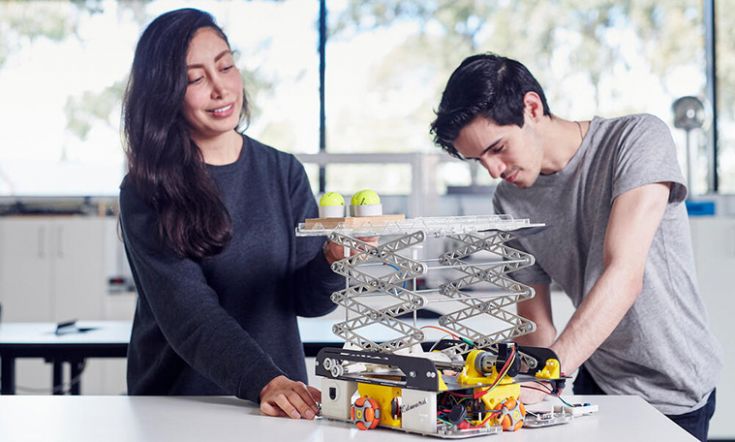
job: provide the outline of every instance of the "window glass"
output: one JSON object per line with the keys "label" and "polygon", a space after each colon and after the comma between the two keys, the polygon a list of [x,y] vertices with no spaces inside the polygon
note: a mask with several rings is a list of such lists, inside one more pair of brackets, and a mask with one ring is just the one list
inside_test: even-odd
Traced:
{"label": "window glass", "polygon": [[718,141],[719,191],[723,193],[735,193],[735,12],[729,3],[720,1],[716,4],[717,58],[717,85],[718,101],[717,105],[718,117]]}
{"label": "window glass", "polygon": [[342,193],[346,197],[362,189],[371,189],[382,195],[409,194],[411,190],[411,166],[407,164],[330,164],[326,168],[327,191],[336,191]]}
{"label": "window glass", "polygon": [[116,195],[125,169],[120,130],[121,100],[138,38],[147,24],[160,13],[183,7],[196,7],[212,13],[228,35],[232,46],[239,53],[238,61],[253,108],[253,119],[246,133],[285,151],[311,153],[318,151],[319,114],[317,33],[318,1],[233,1],[133,1],[129,2],[11,1],[0,2],[0,155],[0,196],[29,196]]}
{"label": "window glass", "polygon": [[[685,168],[685,132],[673,128],[671,103],[682,95],[704,96],[704,30],[701,1],[692,0],[618,2],[566,0],[553,1],[517,1],[327,0],[329,27],[327,50],[326,105],[327,148],[329,152],[438,152],[427,130],[448,76],[464,56],[490,50],[523,61],[538,78],[546,90],[552,112],[571,119],[587,119],[595,114],[608,117],[637,112],[651,112],[670,124]],[[0,144],[0,195],[115,195],[125,169],[120,136],[120,102],[138,37],[147,23],[162,12],[187,5],[212,12],[231,38],[253,107],[253,119],[246,133],[277,148],[296,153],[315,153],[318,149],[319,117],[318,74],[318,1],[295,0],[161,1],[142,2],[0,1]],[[735,187],[735,149],[733,145],[732,72],[732,12],[719,2],[720,150],[721,189],[731,192]],[[705,189],[707,127],[689,134],[694,157],[695,194]],[[474,173],[463,165],[467,172],[437,173],[439,189],[465,182],[480,184],[491,182],[482,171]],[[326,179],[328,188],[352,188],[357,177],[335,173]],[[372,177],[381,174],[380,164],[360,171]],[[409,188],[411,177],[401,178],[403,192]]]}
{"label": "window glass", "polygon": [[330,1],[330,38],[327,51],[327,107],[328,150],[332,152],[382,152],[435,151],[427,130],[450,72],[466,57],[475,53],[490,51],[519,60],[531,70],[545,89],[552,112],[564,118],[588,119],[595,115],[609,117],[645,112],[657,115],[671,126],[683,162],[684,156],[684,132],[673,129],[671,103],[681,95],[704,95],[704,32],[701,1],[692,0],[616,2],[564,0],[554,2],[505,0],[489,2],[465,0],[431,2],[403,0]]}

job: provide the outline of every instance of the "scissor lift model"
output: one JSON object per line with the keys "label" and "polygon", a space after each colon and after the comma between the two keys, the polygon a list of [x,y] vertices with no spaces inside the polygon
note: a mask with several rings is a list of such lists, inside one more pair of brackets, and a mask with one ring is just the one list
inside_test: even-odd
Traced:
{"label": "scissor lift model", "polygon": [[[572,413],[564,410],[538,415],[527,415],[520,398],[520,382],[528,380],[548,382],[540,386],[555,394],[564,382],[557,356],[550,349],[515,345],[512,339],[535,331],[534,323],[508,310],[512,305],[535,296],[532,288],[512,279],[508,274],[534,264],[533,256],[507,245],[515,237],[537,232],[544,225],[503,215],[487,216],[435,217],[397,220],[379,216],[327,225],[308,220],[296,229],[297,236],[328,236],[330,240],[344,246],[353,255],[332,264],[333,271],[346,277],[346,288],[332,294],[332,301],[345,308],[345,320],[333,325],[333,332],[346,341],[345,348],[324,348],[316,358],[316,374],[322,377],[322,416],[352,422],[364,430],[379,426],[446,438],[461,438],[519,429],[523,426],[544,426],[570,422]],[[428,353],[421,349],[426,334],[417,324],[415,313],[431,304],[442,302],[460,307],[439,317],[438,324],[453,339],[441,339]],[[418,249],[430,238],[450,239],[455,247],[434,258],[417,259]],[[437,289],[418,288],[416,280],[435,270],[454,273],[456,277],[444,283]],[[377,327],[383,327],[395,337],[381,342],[367,335]],[[490,284],[495,290],[482,295],[471,291],[479,284]],[[374,302],[376,298],[389,300],[378,307]],[[388,273],[376,274],[376,268],[391,269]],[[361,238],[380,238],[379,245]],[[483,330],[492,325],[495,330]]]}

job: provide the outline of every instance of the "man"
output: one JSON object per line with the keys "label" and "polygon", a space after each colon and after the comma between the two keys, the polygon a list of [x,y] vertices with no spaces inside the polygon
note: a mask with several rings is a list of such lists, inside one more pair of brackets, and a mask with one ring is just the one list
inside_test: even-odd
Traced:
{"label": "man", "polygon": [[[576,394],[620,394],[641,396],[700,440],[706,440],[708,426],[715,407],[715,385],[722,365],[720,347],[708,328],[705,309],[698,294],[687,214],[682,203],[688,193],[676,159],[675,147],[667,126],[654,116],[642,114],[610,119],[596,117],[589,121],[569,121],[551,114],[542,88],[525,66],[514,60],[492,54],[480,54],[465,59],[449,79],[431,129],[437,144],[454,156],[479,162],[493,178],[502,178],[493,198],[494,210],[549,225],[542,233],[519,239],[517,245],[537,257],[535,266],[514,273],[514,278],[535,288],[536,297],[518,305],[518,313],[536,322],[537,331],[518,340],[519,344],[549,347],[558,354],[564,374],[579,370],[573,389]],[[577,309],[559,336],[552,321],[549,284],[553,280],[562,287]],[[530,403],[541,399],[525,388],[522,399]]]}

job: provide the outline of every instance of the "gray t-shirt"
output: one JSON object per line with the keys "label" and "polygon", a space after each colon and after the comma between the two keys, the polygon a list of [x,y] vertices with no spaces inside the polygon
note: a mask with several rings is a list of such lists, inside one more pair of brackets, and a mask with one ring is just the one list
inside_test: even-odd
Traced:
{"label": "gray t-shirt", "polygon": [[552,280],[559,284],[577,308],[603,272],[603,245],[613,201],[617,196],[642,185],[660,182],[671,182],[671,191],[667,208],[651,245],[644,273],[643,289],[635,303],[612,333],[585,363],[593,378],[607,394],[640,395],[665,414],[683,414],[703,405],[716,383],[722,366],[721,348],[709,329],[706,312],[698,292],[688,219],[683,201],[687,192],[676,157],[675,147],[668,128],[662,121],[652,115],[642,114],[610,119],[594,118],[580,148],[562,170],[552,175],[540,176],[531,188],[521,189],[504,182],[498,186],[493,201],[495,211],[548,224],[548,228],[540,233],[519,240],[520,247],[535,256],[536,264],[513,274],[514,278],[527,284],[548,283]]}

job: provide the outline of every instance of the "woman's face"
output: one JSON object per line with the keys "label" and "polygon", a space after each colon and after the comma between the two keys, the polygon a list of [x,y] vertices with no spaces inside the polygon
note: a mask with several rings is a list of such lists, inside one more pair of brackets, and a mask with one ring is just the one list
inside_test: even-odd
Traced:
{"label": "woman's face", "polygon": [[184,100],[184,117],[190,126],[192,139],[203,140],[214,138],[235,128],[239,122],[243,97],[243,85],[239,70],[235,66],[233,56],[227,44],[213,28],[202,28],[196,32],[189,45],[186,61],[187,65],[188,84]]}

